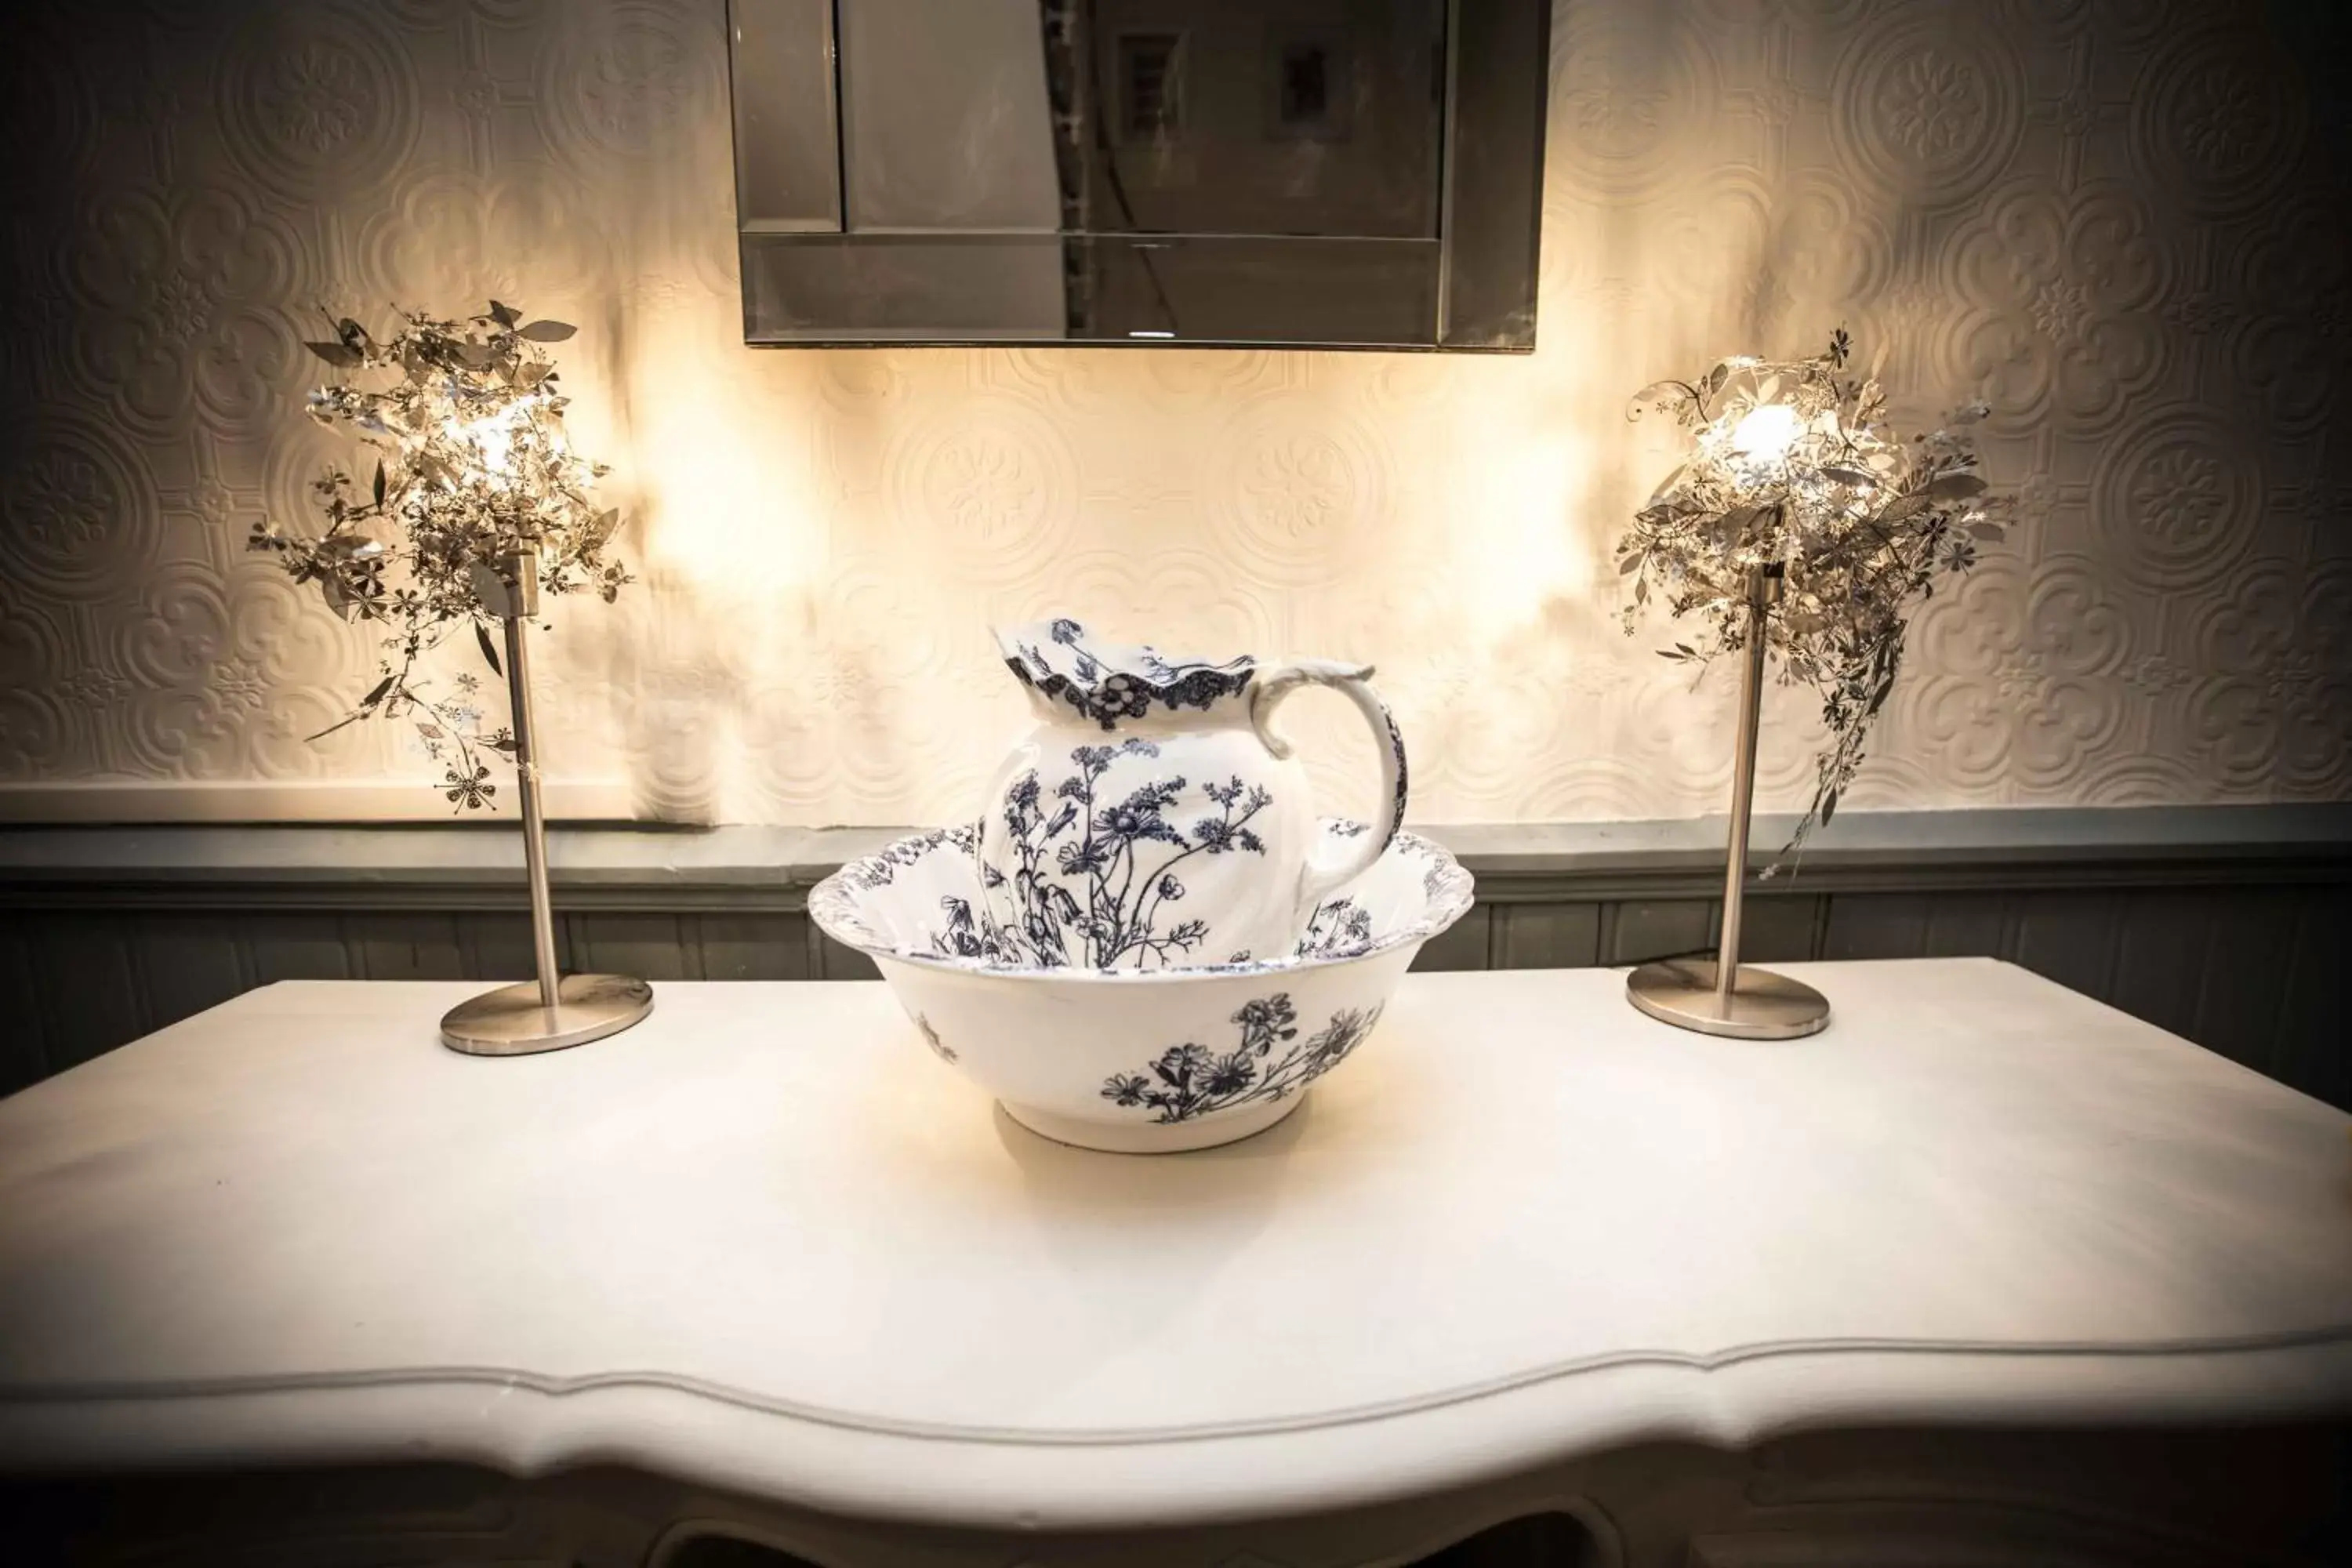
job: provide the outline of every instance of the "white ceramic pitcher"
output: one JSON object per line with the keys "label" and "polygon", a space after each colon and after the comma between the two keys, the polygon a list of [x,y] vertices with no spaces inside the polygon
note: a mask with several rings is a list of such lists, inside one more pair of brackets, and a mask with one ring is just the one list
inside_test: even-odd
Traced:
{"label": "white ceramic pitcher", "polygon": [[[1098,641],[1066,617],[996,631],[1007,664],[1029,692],[1039,723],[1011,752],[993,784],[977,844],[984,900],[982,941],[1005,960],[1036,966],[1150,969],[1261,960],[1292,953],[1323,896],[1372,866],[1397,833],[1406,805],[1407,771],[1402,741],[1365,667],[1310,658],[1263,669],[1248,656],[1216,663]],[[1304,685],[1328,686],[1349,696],[1375,733],[1382,773],[1381,821],[1372,828],[1331,835],[1319,830],[1303,769],[1267,722],[1286,694]]]}

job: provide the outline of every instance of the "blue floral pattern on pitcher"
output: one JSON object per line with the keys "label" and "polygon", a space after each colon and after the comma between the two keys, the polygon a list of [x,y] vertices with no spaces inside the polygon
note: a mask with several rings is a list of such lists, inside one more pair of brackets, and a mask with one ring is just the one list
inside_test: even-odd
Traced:
{"label": "blue floral pattern on pitcher", "polygon": [[[1361,937],[1324,916],[1325,896],[1368,868],[1394,838],[1404,808],[1406,773],[1402,738],[1360,667],[1306,659],[1263,671],[1250,656],[1216,662],[1093,640],[1079,623],[1066,617],[997,633],[1007,666],[1031,694],[1039,724],[1000,772],[979,830],[980,898],[952,910],[932,942],[941,955],[1049,967],[1151,969],[1248,963],[1252,953],[1290,953],[1307,940],[1324,952]],[[1270,712],[1290,692],[1307,684],[1331,687],[1349,697],[1374,729],[1383,776],[1382,832],[1326,840],[1311,811],[1306,777],[1286,741],[1265,727]]]}

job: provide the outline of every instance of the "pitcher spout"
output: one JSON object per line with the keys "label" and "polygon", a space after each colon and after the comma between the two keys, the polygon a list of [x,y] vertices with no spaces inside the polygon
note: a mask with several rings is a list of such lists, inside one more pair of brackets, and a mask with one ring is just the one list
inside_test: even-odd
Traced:
{"label": "pitcher spout", "polygon": [[1245,695],[1257,673],[1256,659],[1247,655],[1221,662],[1163,654],[1150,646],[1114,643],[1094,637],[1077,620],[1063,617],[994,629],[1006,663],[1044,715],[1066,720],[1074,714],[1111,731],[1155,718],[1210,712]]}

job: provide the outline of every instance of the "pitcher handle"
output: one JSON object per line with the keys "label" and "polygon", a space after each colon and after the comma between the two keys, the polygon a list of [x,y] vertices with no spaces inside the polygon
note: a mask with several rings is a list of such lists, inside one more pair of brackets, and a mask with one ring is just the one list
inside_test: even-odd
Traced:
{"label": "pitcher handle", "polygon": [[1307,919],[1327,893],[1372,867],[1400,831],[1407,800],[1408,770],[1402,740],[1391,713],[1369,682],[1373,667],[1324,659],[1301,659],[1281,665],[1258,679],[1250,700],[1250,717],[1258,738],[1277,759],[1293,755],[1292,743],[1269,727],[1273,712],[1292,691],[1307,685],[1328,687],[1349,697],[1373,731],[1381,768],[1382,815],[1376,830],[1339,841],[1343,847],[1337,854],[1311,852],[1300,883],[1300,916]]}

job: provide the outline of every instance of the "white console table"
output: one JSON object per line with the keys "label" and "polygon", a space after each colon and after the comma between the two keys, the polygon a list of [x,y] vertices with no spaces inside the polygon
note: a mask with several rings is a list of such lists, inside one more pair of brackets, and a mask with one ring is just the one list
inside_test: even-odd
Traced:
{"label": "white console table", "polygon": [[[123,1488],[86,1552],[142,1550],[141,1532],[250,1531],[283,1562],[469,1561],[448,1542],[562,1563],[692,1563],[712,1531],[830,1563],[1400,1563],[1517,1514],[1570,1513],[1604,1563],[2295,1562],[2352,1420],[2352,1149],[2346,1115],[2018,969],[1981,959],[1790,966],[1833,998],[1829,1032],[1785,1045],[1716,1040],[1657,1026],[1627,1007],[1614,971],[1413,974],[1359,1056],[1276,1131],[1228,1149],[1151,1160],[1082,1152],[1027,1134],[926,1050],[879,984],[665,984],[644,1026],[571,1052],[508,1060],[459,1058],[436,1044],[434,1022],[467,984],[289,983],[257,991],[0,1102],[0,1468],[21,1510]],[[304,1536],[269,1500],[300,1478]]]}

